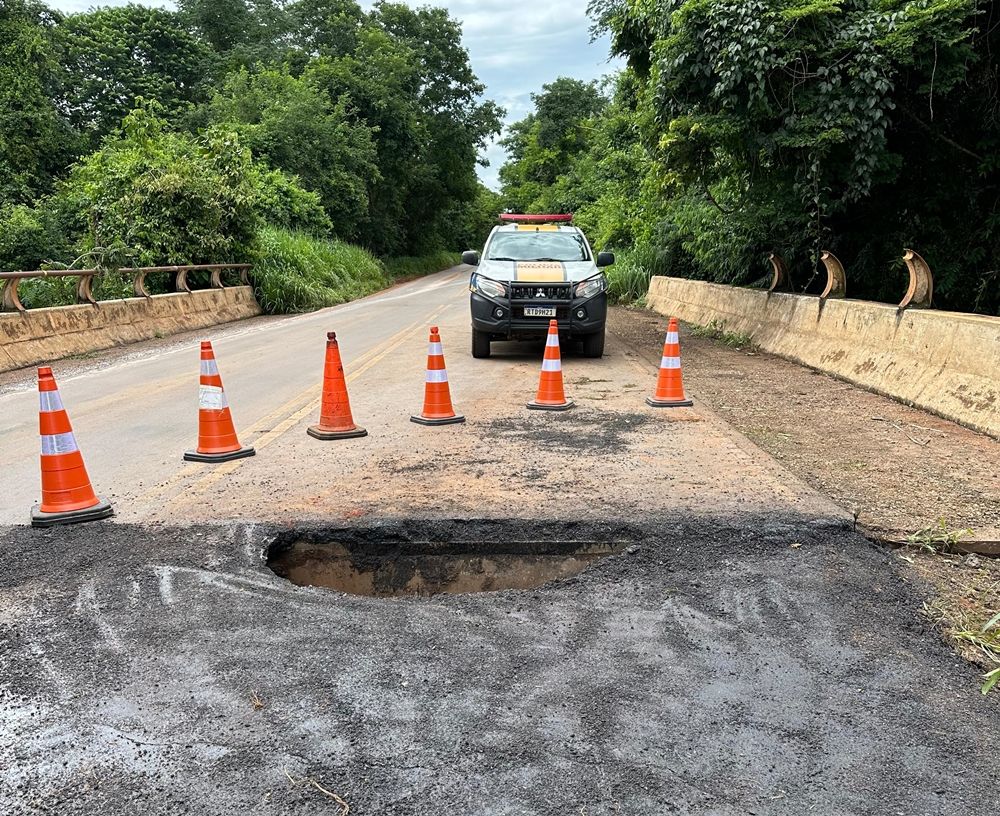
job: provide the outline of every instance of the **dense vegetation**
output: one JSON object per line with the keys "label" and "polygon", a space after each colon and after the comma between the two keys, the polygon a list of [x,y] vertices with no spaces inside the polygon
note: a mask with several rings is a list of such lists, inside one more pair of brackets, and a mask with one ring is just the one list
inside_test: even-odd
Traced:
{"label": "dense vegetation", "polygon": [[[255,261],[261,297],[272,310],[308,309],[365,293],[389,280],[392,268],[408,274],[442,260],[442,250],[475,244],[496,212],[497,199],[476,180],[477,158],[486,141],[499,132],[501,110],[481,97],[484,89],[472,72],[457,23],[444,10],[380,1],[367,13],[353,0],[180,0],[177,11],[131,5],[63,16],[37,0],[0,1],[0,270],[34,269],[44,265],[99,266],[108,270],[102,292],[119,290],[113,271],[117,266]],[[26,303],[56,302],[67,286],[46,281],[27,287]],[[360,266],[348,274],[343,264]]]}
{"label": "dense vegetation", "polygon": [[939,307],[1000,313],[1000,79],[996,57],[1000,44],[1000,18],[993,2],[967,0],[591,0],[595,31],[611,33],[614,53],[626,59],[627,67],[603,88],[565,78],[544,87],[535,98],[535,111],[505,136],[510,160],[501,173],[505,202],[514,209],[575,211],[598,245],[626,249],[614,282],[622,296],[639,293],[651,272],[746,284],[766,278],[766,254],[774,249],[791,260],[796,289],[816,291],[818,251],[831,248],[847,265],[850,295],[893,302],[901,297],[905,278],[900,258],[904,245],[921,251],[935,271]]}

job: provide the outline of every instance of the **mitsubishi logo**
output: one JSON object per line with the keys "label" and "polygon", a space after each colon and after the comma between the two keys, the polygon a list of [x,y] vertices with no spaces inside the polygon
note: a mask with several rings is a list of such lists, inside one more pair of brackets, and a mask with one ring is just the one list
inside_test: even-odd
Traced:
{"label": "mitsubishi logo", "polygon": [[536,293],[536,298],[544,298],[545,296],[545,290],[543,289],[539,289]]}

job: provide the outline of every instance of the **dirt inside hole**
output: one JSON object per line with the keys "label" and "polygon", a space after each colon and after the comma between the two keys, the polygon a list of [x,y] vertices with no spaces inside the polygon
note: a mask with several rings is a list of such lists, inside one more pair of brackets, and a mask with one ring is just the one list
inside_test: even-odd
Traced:
{"label": "dirt inside hole", "polygon": [[461,542],[369,541],[363,542],[286,536],[272,545],[268,552],[267,565],[273,572],[297,585],[324,587],[355,595],[382,597],[407,596],[429,596],[445,593],[474,593],[535,588],[554,580],[574,576],[596,561],[622,551],[628,542]]}

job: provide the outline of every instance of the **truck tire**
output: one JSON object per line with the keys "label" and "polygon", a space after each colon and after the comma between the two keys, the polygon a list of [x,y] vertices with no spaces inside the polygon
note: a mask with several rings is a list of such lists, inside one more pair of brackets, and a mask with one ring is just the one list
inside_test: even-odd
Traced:
{"label": "truck tire", "polygon": [[592,358],[602,358],[605,346],[605,330],[599,332],[583,336],[583,353],[585,357]]}
{"label": "truck tire", "polygon": [[477,359],[485,359],[491,357],[491,343],[489,334],[473,329],[472,332],[472,356]]}

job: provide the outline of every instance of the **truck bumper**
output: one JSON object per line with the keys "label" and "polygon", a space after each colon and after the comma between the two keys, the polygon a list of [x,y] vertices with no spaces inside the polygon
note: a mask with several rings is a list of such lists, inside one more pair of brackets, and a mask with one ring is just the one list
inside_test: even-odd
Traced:
{"label": "truck bumper", "polygon": [[489,334],[492,340],[504,340],[537,338],[547,334],[551,317],[523,317],[524,306],[555,307],[560,334],[569,337],[579,337],[604,331],[607,315],[607,297],[605,292],[588,299],[556,302],[522,302],[488,298],[477,293],[471,293],[472,326],[475,330]]}

